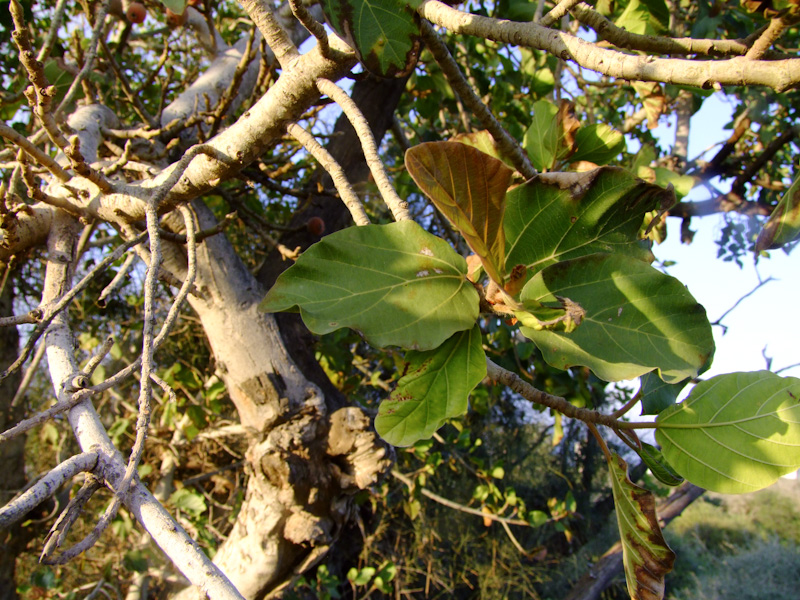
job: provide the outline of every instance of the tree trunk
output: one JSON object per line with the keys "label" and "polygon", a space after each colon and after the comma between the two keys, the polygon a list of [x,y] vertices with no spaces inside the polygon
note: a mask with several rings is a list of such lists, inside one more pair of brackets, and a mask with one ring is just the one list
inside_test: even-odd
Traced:
{"label": "tree trunk", "polygon": [[[16,557],[23,552],[31,535],[31,528],[17,525],[5,530],[0,530],[0,600],[14,600],[18,597],[16,593],[15,570]],[[0,506],[5,506],[14,495],[26,486],[24,453],[25,436],[20,436],[0,445],[0,463],[3,467],[3,483],[0,489]],[[0,382],[0,431],[4,431],[22,418],[24,407],[20,405],[14,406],[12,402],[21,380],[21,375],[18,371]],[[17,357],[19,346],[19,336],[16,326],[0,327],[0,369],[4,369],[11,365]],[[13,314],[12,306],[13,298],[13,276],[6,271],[10,267],[4,264],[2,270],[7,276],[5,284],[0,291],[0,316],[9,316]]]}

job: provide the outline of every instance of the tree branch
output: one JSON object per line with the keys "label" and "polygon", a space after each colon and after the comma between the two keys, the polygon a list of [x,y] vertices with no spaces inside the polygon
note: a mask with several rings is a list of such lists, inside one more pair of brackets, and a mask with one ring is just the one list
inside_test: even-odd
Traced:
{"label": "tree branch", "polygon": [[581,66],[599,73],[628,80],[650,81],[692,86],[709,89],[715,85],[757,85],[769,87],[780,92],[800,84],[800,58],[770,61],[751,61],[741,57],[715,61],[699,61],[632,55],[599,47],[567,33],[555,31],[534,23],[519,23],[479,16],[452,8],[436,0],[425,0],[418,9],[419,14],[436,24],[445,27],[453,32],[511,44],[544,50],[564,60],[572,60]]}

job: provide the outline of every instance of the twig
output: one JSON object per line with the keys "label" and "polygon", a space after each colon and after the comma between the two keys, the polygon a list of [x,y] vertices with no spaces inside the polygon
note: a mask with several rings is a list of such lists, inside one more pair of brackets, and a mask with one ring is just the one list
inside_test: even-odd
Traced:
{"label": "twig", "polygon": [[[456,510],[508,525],[530,526],[529,522],[519,519],[512,519],[489,513],[460,504],[438,495],[421,486],[420,491],[423,495],[436,502],[443,505]],[[393,469],[390,474],[412,490],[415,486],[414,482],[409,478],[397,470]]]}
{"label": "twig", "polygon": [[32,333],[18,358],[7,368],[0,373],[0,380],[4,379],[23,364],[38,340],[55,317],[71,303],[74,298],[86,288],[93,279],[109,265],[119,259],[126,250],[142,242],[147,236],[147,232],[144,232],[135,238],[119,246],[101,261],[74,286],[58,300],[55,306],[46,308],[45,313],[39,324]]}
{"label": "twig", "polygon": [[339,105],[345,115],[352,125],[361,143],[367,164],[384,201],[392,213],[396,221],[409,220],[408,203],[400,198],[391,183],[379,156],[376,143],[368,122],[355,103],[346,92],[333,82],[326,79],[321,78],[316,80],[316,86],[321,93],[326,95]]}
{"label": "twig", "polygon": [[0,530],[9,527],[21,519],[42,502],[54,494],[60,486],[79,473],[90,471],[95,468],[98,458],[97,452],[86,452],[67,459],[41,478],[32,486],[21,495],[0,509]]}
{"label": "twig", "polygon": [[593,423],[605,425],[613,429],[655,428],[656,424],[648,422],[633,422],[621,421],[611,416],[588,409],[576,407],[562,397],[554,396],[535,388],[514,373],[499,366],[487,358],[487,374],[489,378],[505,385],[529,401],[546,406],[561,413],[565,416],[583,421],[588,424]]}
{"label": "twig", "polygon": [[38,148],[25,137],[12,128],[3,123],[0,123],[0,136],[8,140],[26,152],[30,157],[49,171],[62,182],[66,182],[71,179],[71,175],[66,171],[51,157],[46,153]]}
{"label": "twig", "polygon": [[773,44],[779,39],[786,29],[798,22],[798,15],[789,12],[772,19],[767,28],[758,38],[747,52],[744,57],[749,60],[758,60],[762,58]]}
{"label": "twig", "polygon": [[422,38],[438,63],[451,86],[456,93],[490,133],[495,141],[501,153],[508,158],[519,172],[527,179],[531,179],[537,175],[537,171],[531,163],[526,153],[507,131],[503,127],[485,104],[480,99],[466,79],[447,48],[431,25],[424,20],[421,25]]}
{"label": "twig", "polygon": [[63,150],[67,146],[67,142],[60,130],[51,111],[52,99],[55,94],[55,88],[49,85],[43,71],[43,65],[35,59],[35,55],[29,39],[24,20],[24,14],[18,0],[11,0],[9,7],[15,28],[12,33],[12,37],[19,50],[19,56],[20,62],[26,70],[28,78],[33,86],[33,92],[29,94],[26,89],[26,95],[35,113],[51,141],[59,148]]}
{"label": "twig", "polygon": [[20,404],[26,393],[42,359],[46,348],[46,344],[40,344],[36,350],[30,364],[26,370],[11,402],[11,407],[16,408]]}
{"label": "twig", "polygon": [[24,314],[5,317],[0,317],[0,327],[9,326],[14,326],[22,324],[35,324],[40,322],[42,315],[41,309],[36,308]]}
{"label": "twig", "polygon": [[45,540],[40,557],[41,562],[47,564],[53,564],[51,556],[54,551],[63,544],[68,533],[74,523],[82,512],[84,507],[96,491],[103,487],[101,480],[92,474],[87,474],[83,486],[71,499],[67,507],[52,526]]}
{"label": "twig", "polygon": [[103,0],[100,5],[95,17],[95,26],[92,33],[92,37],[84,57],[84,64],[80,71],[73,81],[61,102],[55,112],[56,116],[60,115],[69,105],[72,101],[80,86],[91,70],[94,64],[98,46],[108,12],[110,0]]}
{"label": "twig", "polygon": [[763,286],[776,279],[771,276],[766,279],[759,281],[757,285],[751,290],[739,298],[736,302],[711,324],[713,325],[717,325],[723,328],[723,335],[727,330],[727,326],[723,325],[722,322],[724,318],[739,306],[739,304],[755,293]]}
{"label": "twig", "polygon": [[127,273],[136,261],[137,257],[136,253],[129,253],[119,270],[112,280],[102,291],[96,302],[99,307],[104,308],[106,305],[106,299],[119,285],[127,280]]}
{"label": "twig", "polygon": [[58,0],[51,19],[51,25],[46,38],[37,56],[38,61],[44,61],[49,55],[57,39],[58,30],[60,29],[67,4],[67,0]]}
{"label": "twig", "polygon": [[319,44],[321,53],[326,59],[329,55],[329,47],[327,34],[323,25],[316,20],[308,11],[301,0],[289,0],[289,4],[294,15],[311,35],[315,37]]}
{"label": "twig", "polygon": [[573,7],[582,2],[582,0],[562,0],[556,4],[538,23],[544,27],[548,27],[566,15]]}
{"label": "twig", "polygon": [[343,202],[350,212],[355,223],[360,226],[370,224],[370,220],[365,211],[363,205],[353,189],[343,169],[328,151],[317,142],[313,135],[295,123],[290,123],[287,127],[287,132],[299,142],[320,164],[329,174]]}

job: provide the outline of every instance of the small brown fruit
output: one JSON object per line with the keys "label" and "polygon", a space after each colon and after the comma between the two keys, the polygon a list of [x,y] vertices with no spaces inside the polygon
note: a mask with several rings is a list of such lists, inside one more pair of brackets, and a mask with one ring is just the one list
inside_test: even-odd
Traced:
{"label": "small brown fruit", "polygon": [[325,223],[323,219],[317,216],[315,216],[310,218],[307,222],[306,226],[308,231],[314,235],[319,237],[324,233],[325,229]]}
{"label": "small brown fruit", "polygon": [[166,8],[166,18],[167,22],[170,27],[175,28],[183,26],[186,22],[187,18],[187,13],[185,7],[183,12],[179,14],[172,11],[168,8]]}
{"label": "small brown fruit", "polygon": [[144,5],[138,2],[133,2],[129,4],[126,13],[126,17],[130,22],[135,24],[139,24],[143,23],[146,17],[147,13],[146,9]]}

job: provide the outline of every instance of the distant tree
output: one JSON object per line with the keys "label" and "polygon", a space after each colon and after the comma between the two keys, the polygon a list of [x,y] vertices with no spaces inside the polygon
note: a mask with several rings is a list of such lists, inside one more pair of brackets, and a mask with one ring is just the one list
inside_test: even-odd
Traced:
{"label": "distant tree", "polygon": [[[519,406],[551,409],[556,429],[598,452],[561,456],[589,489],[596,485],[595,457],[608,462],[631,598],[660,598],[674,557],[660,533],[653,494],[631,482],[622,448],[669,486],[687,481],[731,494],[758,489],[800,466],[800,381],[766,372],[728,374],[698,383],[685,401],[676,403],[680,391],[709,367],[715,347],[705,312],[681,283],[652,266],[651,242],[664,239],[666,218],[683,219],[682,238],[691,242],[691,218],[720,211],[752,218],[744,235],[724,238],[726,253],[762,252],[796,242],[800,228],[800,185],[792,175],[798,147],[798,2],[673,2],[662,0],[458,3],[429,0],[216,1],[206,0],[110,0],[45,3],[11,0],[1,18],[2,179],[0,189],[4,361],[0,451],[7,475],[0,521],[2,597],[15,598],[14,560],[29,561],[23,549],[40,518],[51,517],[40,560],[51,565],[86,559],[135,574],[117,589],[144,598],[148,580],[165,594],[179,587],[159,565],[146,536],[135,546],[115,546],[105,529],[130,540],[134,520],[191,584],[178,597],[259,598],[285,593],[318,563],[354,564],[359,549],[351,534],[366,498],[396,462],[390,446],[411,447],[430,471],[437,460],[426,441],[472,405],[492,423],[520,424]],[[575,498],[563,492],[547,513],[495,485],[504,467],[489,460],[470,466],[483,487],[473,495],[486,522],[537,526],[576,512]],[[689,118],[715,90],[735,105],[731,133],[710,160],[688,157]],[[388,562],[370,570],[350,570],[350,583],[385,593],[397,570]],[[676,143],[665,152],[652,135],[660,118],[677,115]],[[339,593],[327,567],[317,571],[317,594]],[[425,488],[424,469],[410,478],[395,469],[394,476],[415,490]],[[626,395],[607,384],[638,378],[642,389]],[[472,453],[474,439],[449,433],[452,446]],[[625,417],[636,406],[657,418],[655,425]],[[683,200],[698,185],[710,190],[708,201]],[[47,582],[38,578],[19,589],[46,595]],[[641,428],[656,429],[657,448],[638,439]],[[56,402],[43,396],[45,364]],[[87,585],[75,569],[73,591]],[[497,443],[531,444],[499,435]]]}

